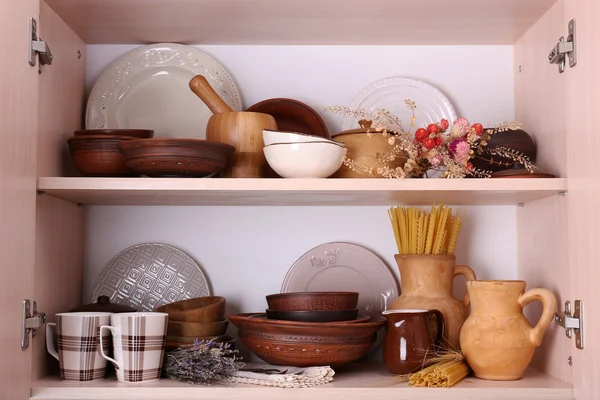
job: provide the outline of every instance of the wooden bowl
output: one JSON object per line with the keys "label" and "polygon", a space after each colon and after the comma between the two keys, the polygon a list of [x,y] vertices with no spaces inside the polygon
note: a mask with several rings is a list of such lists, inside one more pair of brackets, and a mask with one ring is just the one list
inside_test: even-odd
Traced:
{"label": "wooden bowl", "polygon": [[167,336],[195,337],[218,336],[223,335],[226,333],[229,321],[227,320],[212,322],[190,322],[174,321],[172,320],[168,322],[167,331]]}
{"label": "wooden bowl", "polygon": [[323,310],[301,311],[285,311],[266,309],[267,318],[271,319],[292,321],[311,322],[334,322],[354,320],[357,318],[359,309],[355,308],[356,309],[340,310]]}
{"label": "wooden bowl", "polygon": [[156,312],[169,313],[169,321],[198,322],[215,322],[224,320],[225,309],[226,301],[224,297],[218,296],[207,296],[183,300],[161,306],[155,309]]}
{"label": "wooden bowl", "polygon": [[[388,142],[389,137],[385,137],[381,134],[375,132],[367,133],[368,128],[362,128],[345,131],[332,135],[332,139],[337,142],[344,144],[348,150],[346,157],[357,162],[360,167],[376,169],[377,161],[377,156],[389,153],[393,148]],[[373,176],[369,176],[352,170],[343,164],[338,171],[331,177],[336,178],[380,178],[383,176],[375,171]],[[406,156],[397,156],[395,161],[385,164],[393,169],[403,167],[407,160]]]}
{"label": "wooden bowl", "polygon": [[80,130],[74,131],[74,136],[95,135],[125,136],[139,138],[152,138],[154,135],[154,130],[140,129],[90,129],[88,130]]}
{"label": "wooden bowl", "polygon": [[370,322],[350,324],[330,323],[304,323],[256,318],[252,318],[252,313],[230,315],[228,317],[238,329],[238,336],[245,346],[257,356],[270,364],[302,367],[328,365],[333,367],[337,367],[354,361],[367,354],[377,337],[377,333],[385,324],[384,319]]}
{"label": "wooden bowl", "polygon": [[[170,342],[166,342],[165,345],[165,350],[167,351],[171,351],[182,348],[184,349],[193,347],[193,343],[184,343]],[[229,344],[229,348],[231,349],[235,349],[235,339],[229,338],[228,340],[224,340],[217,343],[225,344]],[[200,346],[202,347],[207,346],[204,344]]]}
{"label": "wooden bowl", "polygon": [[171,343],[178,343],[193,344],[196,340],[201,341],[208,341],[221,342],[232,339],[227,335],[221,335],[217,336],[192,337],[172,336],[166,336],[166,342]]}
{"label": "wooden bowl", "polygon": [[126,166],[122,155],[119,149],[119,144],[134,140],[134,137],[124,136],[94,135],[84,135],[82,136],[73,136],[67,140],[72,159],[76,169],[81,175],[89,177],[109,177],[132,176],[138,176],[138,173]]}
{"label": "wooden bowl", "polygon": [[267,303],[269,309],[277,311],[305,311],[328,310],[343,310],[354,309],[358,306],[359,292],[294,292],[292,293],[285,293],[273,294],[266,296]]}
{"label": "wooden bowl", "polygon": [[204,177],[212,175],[222,170],[227,165],[229,157],[235,151],[234,147],[224,143],[195,139],[155,139],[138,139],[122,143],[120,147],[126,166],[142,175],[153,177]]}

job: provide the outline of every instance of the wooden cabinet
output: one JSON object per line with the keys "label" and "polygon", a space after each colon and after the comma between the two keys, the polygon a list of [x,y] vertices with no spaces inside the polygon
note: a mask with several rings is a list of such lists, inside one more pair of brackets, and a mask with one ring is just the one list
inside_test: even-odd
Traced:
{"label": "wooden cabinet", "polygon": [[[582,299],[585,305],[585,350],[580,350],[556,328],[537,352],[531,369],[521,382],[466,382],[451,391],[409,388],[375,368],[339,375],[334,383],[319,388],[285,392],[286,397],[303,398],[308,394],[322,398],[443,398],[450,394],[467,399],[561,399],[594,400],[600,397],[599,321],[600,296],[594,285],[598,280],[599,210],[597,204],[600,174],[595,155],[600,146],[594,117],[600,105],[599,61],[596,49],[600,36],[595,24],[600,8],[596,0],[399,0],[357,0],[349,3],[338,0],[259,0],[251,2],[239,0],[127,0],[115,1],[93,0],[23,0],[0,5],[0,31],[5,55],[0,61],[0,86],[4,91],[0,106],[0,130],[3,140],[0,174],[2,282],[3,315],[0,372],[3,399],[124,398],[208,398],[234,397],[279,398],[280,390],[259,387],[203,388],[163,381],[151,385],[129,386],[110,381],[84,385],[66,385],[49,373],[43,332],[39,332],[27,350],[20,350],[21,301],[25,299],[37,300],[40,310],[51,316],[81,302],[84,219],[84,204],[168,205],[357,205],[427,204],[435,200],[458,205],[510,205],[517,207],[518,275],[532,286],[545,286],[556,293],[560,301]],[[86,44],[168,42],[219,44],[363,44],[514,45],[515,119],[534,127],[540,167],[560,177],[555,179],[490,180],[249,180],[107,179],[74,178],[63,141],[80,125],[84,103]],[[559,75],[557,65],[549,65],[546,57],[573,17],[577,19],[578,65]],[[36,17],[40,36],[49,43],[55,60],[40,73],[27,63],[29,17]]]}

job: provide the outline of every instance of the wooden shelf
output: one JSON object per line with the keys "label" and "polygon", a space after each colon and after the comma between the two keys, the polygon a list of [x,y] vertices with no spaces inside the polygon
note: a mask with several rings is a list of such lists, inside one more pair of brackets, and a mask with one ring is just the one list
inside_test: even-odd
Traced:
{"label": "wooden shelf", "polygon": [[32,389],[32,399],[121,399],[125,400],[138,399],[150,400],[155,399],[183,400],[222,399],[241,399],[280,400],[283,396],[287,400],[304,399],[308,398],[334,400],[370,399],[387,400],[418,399],[423,400],[444,399],[479,400],[491,399],[498,400],[562,400],[573,399],[573,388],[566,383],[532,369],[528,370],[523,379],[516,381],[487,381],[474,378],[468,378],[450,389],[436,388],[415,388],[403,383],[395,376],[387,374],[383,369],[381,364],[373,365],[352,365],[353,372],[337,372],[332,383],[311,388],[299,389],[287,389],[264,387],[252,385],[237,385],[233,387],[211,386],[198,386],[166,380],[141,384],[128,384],[118,383],[115,378],[91,383],[63,383],[56,377],[49,377],[37,382]]}
{"label": "wooden shelf", "polygon": [[562,178],[550,179],[409,179],[405,180],[383,179],[222,179],[148,178],[82,178],[40,177],[38,181],[38,191],[66,200],[83,204],[116,205],[245,205],[265,206],[296,205],[426,205],[437,202],[454,205],[514,205],[556,195],[567,190],[567,180]]}
{"label": "wooden shelf", "polygon": [[163,42],[177,42],[187,44],[281,44],[355,45],[426,44],[447,45],[451,44],[480,45],[513,44],[542,16],[555,4],[557,0],[356,0],[349,2],[341,0],[99,0],[44,0],[87,44],[125,44]]}

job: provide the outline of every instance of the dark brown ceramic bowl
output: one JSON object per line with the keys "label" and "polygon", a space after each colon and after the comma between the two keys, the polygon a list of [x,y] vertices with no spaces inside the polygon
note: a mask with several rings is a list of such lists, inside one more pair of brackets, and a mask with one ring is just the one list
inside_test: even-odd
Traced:
{"label": "dark brown ceramic bowl", "polygon": [[74,136],[95,135],[101,135],[122,136],[126,136],[138,138],[152,138],[154,135],[154,130],[140,129],[90,129],[88,130],[78,130],[74,132]]}
{"label": "dark brown ceramic bowl", "polygon": [[[493,134],[484,149],[493,149],[497,147],[504,147],[515,150],[525,155],[530,158],[533,163],[536,159],[536,146],[533,140],[529,134],[523,130],[519,129],[507,130]],[[493,172],[511,169],[516,165],[511,159],[499,156],[493,156],[484,151],[483,154],[476,154],[475,158],[471,159],[471,163],[477,168],[483,170]]]}
{"label": "dark brown ceramic bowl", "polygon": [[306,322],[334,322],[355,320],[357,318],[359,309],[355,308],[356,309],[340,310],[324,310],[302,311],[285,311],[266,309],[266,314],[269,319]]}
{"label": "dark brown ceramic bowl", "polygon": [[161,306],[155,309],[156,312],[161,312],[169,314],[169,321],[200,322],[214,322],[224,320],[225,309],[226,301],[224,297],[218,296],[206,296],[196,298],[183,300]]}
{"label": "dark brown ceramic bowl", "polygon": [[[360,323],[369,322],[372,318],[369,316],[359,314],[356,319],[349,320],[345,321],[341,321],[327,322],[327,324],[339,324],[356,323]],[[266,313],[259,313],[251,315],[251,318],[264,319],[268,319],[268,318]],[[312,326],[313,322],[292,321],[296,324],[309,324],[306,326]]]}
{"label": "dark brown ceramic bowl", "polygon": [[273,294],[266,296],[267,303],[269,309],[279,311],[305,311],[328,310],[344,310],[353,309],[357,307],[359,296],[359,292],[295,292],[291,293],[285,293]]}
{"label": "dark brown ceramic bowl", "polygon": [[195,139],[167,139],[155,138],[153,139],[137,139],[124,143],[120,147],[126,166],[142,175],[153,177],[204,177],[212,175],[222,170],[227,164],[230,156],[236,149],[232,146],[224,143]]}
{"label": "dark brown ceramic bowl", "polygon": [[72,159],[76,169],[82,176],[99,177],[138,176],[139,174],[126,166],[122,155],[118,147],[122,143],[134,140],[134,137],[122,136],[96,135],[84,135],[82,136],[73,136],[67,140]]}
{"label": "dark brown ceramic bowl", "polygon": [[330,323],[308,323],[252,318],[253,313],[246,313],[227,316],[238,329],[238,336],[247,348],[264,361],[272,364],[302,367],[328,365],[334,367],[338,367],[356,360],[367,354],[377,337],[377,333],[385,324],[384,320],[354,324]]}

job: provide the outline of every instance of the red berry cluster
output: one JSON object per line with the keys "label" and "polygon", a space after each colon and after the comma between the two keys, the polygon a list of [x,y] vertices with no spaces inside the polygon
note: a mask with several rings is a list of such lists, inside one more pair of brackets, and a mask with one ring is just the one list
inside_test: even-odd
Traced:
{"label": "red berry cluster", "polygon": [[438,124],[428,124],[427,129],[423,128],[417,129],[415,133],[415,138],[417,142],[422,144],[426,149],[430,150],[437,146],[439,146],[443,143],[442,138],[438,135],[444,132],[449,128],[449,123],[446,119],[442,119]]}

